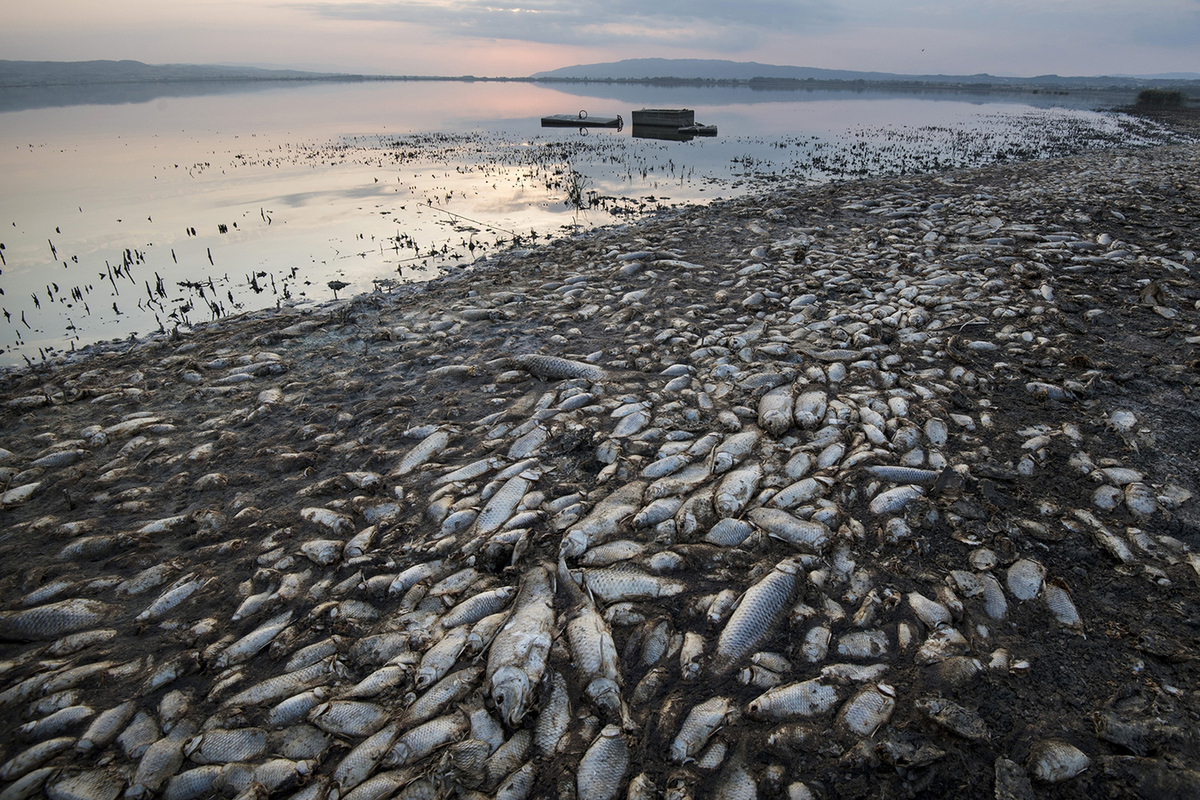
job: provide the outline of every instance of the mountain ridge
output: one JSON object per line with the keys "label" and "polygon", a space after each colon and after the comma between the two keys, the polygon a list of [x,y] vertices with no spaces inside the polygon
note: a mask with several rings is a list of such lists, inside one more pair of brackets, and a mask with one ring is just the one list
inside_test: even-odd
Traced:
{"label": "mountain ridge", "polygon": [[100,60],[69,62],[0,60],[0,86],[7,87],[133,83],[165,81],[307,80],[336,77],[336,74],[308,72],[296,70],[212,65],[172,64],[153,65],[133,60]]}
{"label": "mountain ridge", "polygon": [[1026,77],[998,76],[982,73],[969,75],[909,74],[815,68],[710,59],[678,59],[644,58],[572,66],[536,73],[530,77],[536,80],[717,80],[750,81],[755,79],[789,81],[848,81],[950,83],[984,83],[1002,85],[1111,85],[1115,83],[1133,85],[1163,82],[1200,82],[1200,73],[1173,73],[1169,76],[1069,76],[1045,75]]}

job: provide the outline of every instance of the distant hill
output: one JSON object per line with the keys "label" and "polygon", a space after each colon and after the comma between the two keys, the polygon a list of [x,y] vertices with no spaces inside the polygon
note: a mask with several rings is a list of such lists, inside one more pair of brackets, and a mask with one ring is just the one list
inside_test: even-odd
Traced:
{"label": "distant hill", "polygon": [[1186,88],[1194,95],[1200,94],[1200,73],[1179,73],[1149,76],[1064,77],[1049,75],[1022,78],[987,75],[916,75],[813,68],[721,60],[644,58],[568,67],[538,73],[527,78],[509,77],[368,75],[221,65],[161,64],[153,65],[131,60],[105,60],[72,62],[0,60],[0,89],[59,87],[79,91],[94,91],[89,87],[164,84],[332,80],[336,81],[419,80],[545,81],[570,80],[655,82],[719,82],[761,85],[765,88],[789,88],[789,84],[805,82],[861,82],[879,84],[917,84],[955,86],[989,85],[998,87],[1092,89],[1161,87]]}
{"label": "distant hill", "polygon": [[574,66],[537,73],[532,78],[649,79],[660,78],[715,80],[750,80],[756,77],[773,78],[832,80],[851,80],[860,79],[872,80],[895,79],[901,76],[888,73],[864,72],[762,64],[755,62],[736,62],[727,60],[642,58],[612,62]]}
{"label": "distant hill", "polygon": [[731,81],[751,81],[755,79],[766,79],[784,81],[847,81],[1002,85],[1021,86],[1130,87],[1164,82],[1193,83],[1200,80],[1200,74],[1180,73],[1167,76],[1122,76],[1066,77],[1051,75],[1028,77],[994,76],[986,73],[970,75],[919,75],[825,69],[720,60],[644,58],[567,67],[534,74],[532,79],[648,80],[659,79]]}
{"label": "distant hill", "polygon": [[334,76],[323,73],[241,67],[177,64],[151,65],[132,60],[114,61],[110,60],[70,62],[0,60],[0,87],[22,87],[157,82],[267,80],[302,80]]}

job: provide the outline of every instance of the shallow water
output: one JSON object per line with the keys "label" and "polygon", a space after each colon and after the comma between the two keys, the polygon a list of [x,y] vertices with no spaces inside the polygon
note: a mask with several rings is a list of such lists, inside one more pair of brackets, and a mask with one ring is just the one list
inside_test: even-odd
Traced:
{"label": "shallow water", "polygon": [[[877,173],[916,171],[1067,153],[1090,147],[1155,143],[1166,134],[1143,123],[1086,108],[1094,99],[935,93],[769,92],[728,88],[419,81],[256,85],[237,92],[222,84],[211,94],[174,93],[127,103],[119,92],[87,105],[61,105],[57,94],[40,107],[26,95],[0,114],[0,170],[6,185],[0,204],[1,365],[20,364],[59,351],[277,304],[326,300],[338,296],[429,278],[496,251],[685,204],[738,195],[788,180],[817,182]],[[542,129],[539,116],[581,110],[607,116],[646,106],[695,108],[697,121],[719,126],[719,137],[684,142],[635,139],[629,131]]]}

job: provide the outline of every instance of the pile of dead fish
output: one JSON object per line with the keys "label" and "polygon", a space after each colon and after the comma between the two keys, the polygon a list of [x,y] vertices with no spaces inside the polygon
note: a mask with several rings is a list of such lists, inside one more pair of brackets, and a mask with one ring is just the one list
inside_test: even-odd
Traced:
{"label": "pile of dead fish", "polygon": [[[440,281],[398,297],[361,297],[309,315],[261,313],[211,324],[181,343],[166,337],[6,380],[1,441],[0,715],[10,732],[0,747],[0,797],[573,798],[823,798],[887,795],[1024,798],[1069,787],[1120,787],[1132,796],[1187,796],[1200,789],[1194,650],[1199,566],[1194,466],[1183,470],[1147,399],[1113,390],[1102,347],[1071,324],[1161,330],[1159,357],[1127,367],[1168,392],[1190,392],[1186,348],[1198,342],[1194,254],[1135,239],[1122,211],[1168,198],[1175,163],[1198,165],[1195,151],[1178,147],[1171,156],[1096,156],[1010,171],[873,182],[698,210],[517,255],[464,281]],[[1106,215],[1080,211],[1101,190]],[[1128,282],[1124,307],[1104,299]]]}

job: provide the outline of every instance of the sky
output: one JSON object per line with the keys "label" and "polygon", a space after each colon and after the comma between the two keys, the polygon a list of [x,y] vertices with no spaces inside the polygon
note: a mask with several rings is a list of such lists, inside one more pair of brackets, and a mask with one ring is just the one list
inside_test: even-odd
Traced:
{"label": "sky", "polygon": [[633,58],[711,58],[796,66],[917,74],[989,74],[1024,77],[1048,74],[1071,76],[1200,73],[1200,0],[663,0],[335,0],[240,2],[227,0],[1,0],[0,58],[11,60],[131,59],[151,63],[237,64],[397,75],[523,76],[560,67]]}

